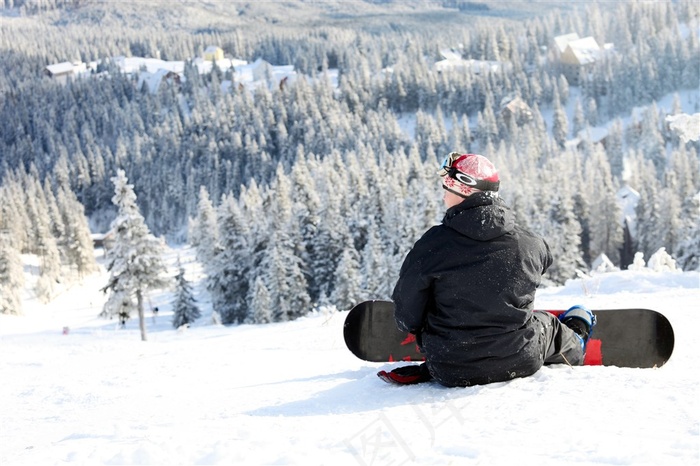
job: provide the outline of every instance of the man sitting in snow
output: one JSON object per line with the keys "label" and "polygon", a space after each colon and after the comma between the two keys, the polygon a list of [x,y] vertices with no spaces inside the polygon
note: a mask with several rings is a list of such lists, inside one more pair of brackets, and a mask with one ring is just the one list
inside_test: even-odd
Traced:
{"label": "man sitting in snow", "polygon": [[585,345],[596,321],[591,312],[580,306],[573,307],[558,319],[550,313],[533,311],[535,291],[552,260],[548,245],[542,238],[516,225],[513,213],[498,196],[499,176],[493,164],[483,156],[452,152],[438,173],[443,177],[444,200],[447,210],[442,224],[432,227],[416,243],[405,259],[393,295],[396,322],[400,329],[415,334],[427,363],[402,367],[389,372],[382,371],[378,375],[390,383],[416,383],[434,379],[446,386],[467,386],[508,380],[533,374],[544,364],[563,363],[578,365],[583,364]]}

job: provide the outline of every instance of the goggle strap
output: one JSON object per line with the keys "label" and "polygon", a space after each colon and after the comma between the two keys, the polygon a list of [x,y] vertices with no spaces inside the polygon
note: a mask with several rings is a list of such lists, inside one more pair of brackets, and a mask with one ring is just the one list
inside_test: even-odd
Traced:
{"label": "goggle strap", "polygon": [[[500,186],[500,181],[493,182],[491,181],[475,179],[475,178],[460,171],[453,167],[450,167],[448,170],[447,176],[454,179],[464,185],[483,191],[498,191]],[[465,181],[465,179],[470,181]]]}

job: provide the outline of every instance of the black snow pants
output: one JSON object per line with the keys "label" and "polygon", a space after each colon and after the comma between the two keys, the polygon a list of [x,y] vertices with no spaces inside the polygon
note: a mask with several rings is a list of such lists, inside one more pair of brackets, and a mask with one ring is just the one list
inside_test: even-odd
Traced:
{"label": "black snow pants", "polygon": [[533,314],[533,319],[540,324],[540,336],[541,350],[544,361],[544,365],[553,364],[557,364],[582,365],[584,360],[584,353],[580,339],[573,330],[561,323],[557,317],[547,312],[541,311],[535,311]]}

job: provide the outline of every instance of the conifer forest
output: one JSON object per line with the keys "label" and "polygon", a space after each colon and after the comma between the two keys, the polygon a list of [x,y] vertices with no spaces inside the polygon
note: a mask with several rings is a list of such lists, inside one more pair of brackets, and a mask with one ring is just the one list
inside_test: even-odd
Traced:
{"label": "conifer forest", "polygon": [[[438,167],[450,151],[485,154],[499,168],[502,198],[514,209],[519,223],[546,237],[556,261],[545,277],[546,284],[560,284],[597,266],[601,257],[625,269],[639,252],[647,258],[663,247],[685,271],[700,268],[700,142],[682,137],[670,128],[667,115],[700,113],[700,4],[694,0],[598,2],[385,0],[253,2],[232,1],[0,0],[0,312],[12,313],[23,285],[21,255],[35,255],[40,276],[37,294],[50,301],[54,284],[69,275],[80,277],[95,269],[92,234],[108,234],[116,214],[114,177],[133,186],[137,207],[151,232],[173,244],[191,243],[204,269],[213,306],[225,324],[292,320],[326,304],[345,310],[361,300],[390,298],[401,263],[415,241],[444,215]],[[293,67],[295,79],[277,81],[270,73],[254,86],[238,81],[234,70],[214,66],[204,73],[193,62],[211,46],[220,47],[228,58]],[[177,79],[164,80],[155,92],[139,81],[139,73],[121,72],[114,57],[150,57],[185,63]],[[595,39],[602,51],[594,59],[573,69],[563,63],[554,38],[573,33]],[[59,82],[46,72],[47,66],[63,62],[97,63],[96,68],[82,76]]]}

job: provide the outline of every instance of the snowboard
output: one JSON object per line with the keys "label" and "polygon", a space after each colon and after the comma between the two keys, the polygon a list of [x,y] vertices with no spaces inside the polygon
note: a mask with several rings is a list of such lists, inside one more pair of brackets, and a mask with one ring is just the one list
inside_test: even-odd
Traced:
{"label": "snowboard", "polygon": [[[584,365],[595,365],[640,368],[660,367],[668,361],[674,348],[674,333],[671,325],[667,318],[658,312],[646,309],[612,309],[608,310],[593,310],[598,322],[587,345]],[[349,350],[360,359],[373,362],[422,361],[426,358],[419,350],[414,335],[398,330],[394,318],[394,304],[390,301],[365,301],[355,306],[347,315],[344,326],[344,339]],[[559,315],[565,311],[547,310],[552,314]]]}

